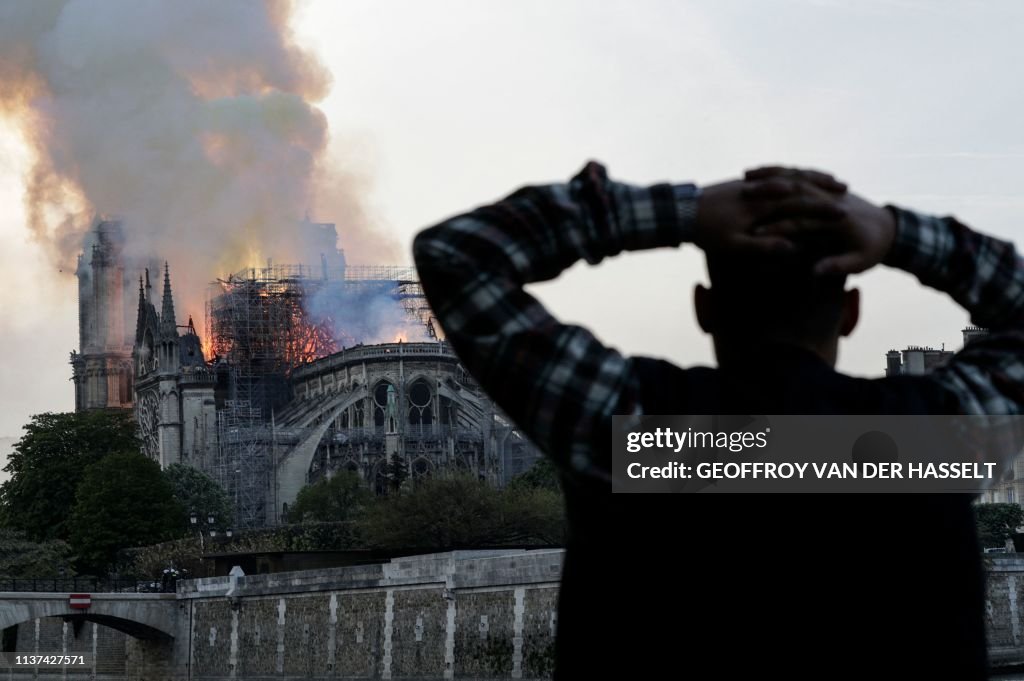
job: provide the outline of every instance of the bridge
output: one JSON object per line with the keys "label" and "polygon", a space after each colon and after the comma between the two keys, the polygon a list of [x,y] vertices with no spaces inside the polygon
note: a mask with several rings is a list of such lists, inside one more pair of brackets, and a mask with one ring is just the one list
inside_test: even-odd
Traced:
{"label": "bridge", "polygon": [[92,622],[120,631],[138,639],[153,641],[170,642],[175,638],[177,631],[178,611],[176,593],[98,593],[89,595],[90,602],[87,608],[72,607],[70,593],[32,592],[0,592],[0,630],[40,618],[55,617],[74,622]]}

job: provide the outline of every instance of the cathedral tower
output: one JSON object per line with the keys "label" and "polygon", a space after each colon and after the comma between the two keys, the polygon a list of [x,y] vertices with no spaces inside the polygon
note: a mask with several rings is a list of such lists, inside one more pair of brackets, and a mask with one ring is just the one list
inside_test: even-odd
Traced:
{"label": "cathedral tower", "polygon": [[132,345],[127,323],[125,270],[123,258],[124,238],[120,221],[100,220],[86,238],[83,253],[79,256],[77,269],[79,301],[79,351],[71,353],[76,411],[95,409],[123,409],[132,407],[133,397],[131,355]]}

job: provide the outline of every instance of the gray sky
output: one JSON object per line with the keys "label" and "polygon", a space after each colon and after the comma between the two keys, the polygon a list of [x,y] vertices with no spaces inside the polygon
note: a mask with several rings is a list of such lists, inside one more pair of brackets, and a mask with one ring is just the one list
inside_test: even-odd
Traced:
{"label": "gray sky", "polygon": [[[589,159],[602,160],[616,179],[640,183],[669,180],[713,182],[765,163],[801,164],[830,170],[867,198],[958,217],[978,228],[1014,241],[1022,237],[1024,136],[1020,123],[1024,94],[1017,65],[1024,62],[1024,44],[1018,39],[1024,6],[1017,2],[722,0],[711,2],[466,2],[310,2],[295,20],[299,41],[317,51],[334,76],[333,90],[321,104],[331,126],[331,161],[366,181],[365,209],[378,225],[407,249],[416,230],[449,215],[499,197],[523,184],[565,180]],[[0,345],[0,435],[15,435],[31,413],[73,408],[68,352],[77,344],[73,279],[50,264],[28,239],[21,199],[27,152],[10,127],[0,122]],[[595,268],[575,267],[560,280],[536,288],[538,294],[564,319],[588,325],[623,352],[667,357],[683,365],[712,362],[710,344],[696,327],[690,303],[693,285],[705,276],[697,250],[628,254]],[[854,280],[864,293],[862,327],[841,348],[840,369],[863,375],[881,374],[886,350],[911,344],[956,347],[967,316],[944,296],[923,289],[909,275],[879,270]]]}

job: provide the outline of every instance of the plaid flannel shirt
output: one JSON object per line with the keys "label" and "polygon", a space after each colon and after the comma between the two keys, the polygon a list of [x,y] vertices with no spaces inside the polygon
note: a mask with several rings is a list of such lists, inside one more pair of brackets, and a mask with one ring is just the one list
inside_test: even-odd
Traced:
{"label": "plaid flannel shirt", "polygon": [[[421,232],[414,241],[414,255],[424,292],[456,354],[494,400],[566,474],[584,482],[610,482],[611,415],[645,413],[631,359],[604,345],[585,328],[558,322],[523,286],[551,279],[581,259],[593,265],[622,251],[677,246],[693,238],[699,188],[691,184],[663,184],[643,188],[610,180],[602,166],[591,161],[567,184],[525,187],[498,202],[452,218]],[[1012,244],[976,233],[951,218],[935,218],[892,207],[897,219],[897,238],[886,263],[914,273],[923,284],[945,291],[971,312],[973,322],[993,332],[969,345],[931,378],[954,395],[962,414],[1016,415],[1024,412],[1024,268]]]}

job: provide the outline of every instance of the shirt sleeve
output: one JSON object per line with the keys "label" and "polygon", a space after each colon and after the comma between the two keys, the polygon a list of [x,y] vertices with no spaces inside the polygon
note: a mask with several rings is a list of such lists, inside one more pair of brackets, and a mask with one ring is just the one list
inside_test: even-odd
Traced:
{"label": "shirt sleeve", "polygon": [[[928,378],[939,383],[952,398],[957,415],[969,417],[955,420],[957,433],[977,460],[1012,466],[1012,461],[1021,454],[1024,443],[1024,282],[1024,262],[1011,243],[975,232],[952,217],[933,217],[891,207],[897,218],[897,235],[886,263],[913,273],[924,284],[947,293],[971,313],[971,322],[989,332],[968,343],[945,365],[934,371]],[[996,481],[987,478],[981,487],[990,488]]]}
{"label": "shirt sleeve", "polygon": [[897,218],[896,240],[885,263],[913,273],[925,285],[947,293],[970,313],[972,323],[988,330],[987,334],[967,344],[948,364],[934,372],[933,376],[956,396],[962,415],[1018,415],[1024,413],[1024,263],[1012,243],[978,233],[951,217],[933,217],[889,206]]}
{"label": "shirt sleeve", "polygon": [[452,218],[419,233],[413,244],[414,256],[425,295],[456,354],[494,400],[567,475],[610,482],[610,417],[616,413],[633,414],[637,408],[638,383],[630,360],[602,343],[585,328],[558,322],[523,286],[553,278],[581,259],[592,265],[626,250],[673,247],[692,239],[699,189],[691,184],[636,186],[610,180],[602,165],[591,161],[569,183],[525,187],[498,202]]}

